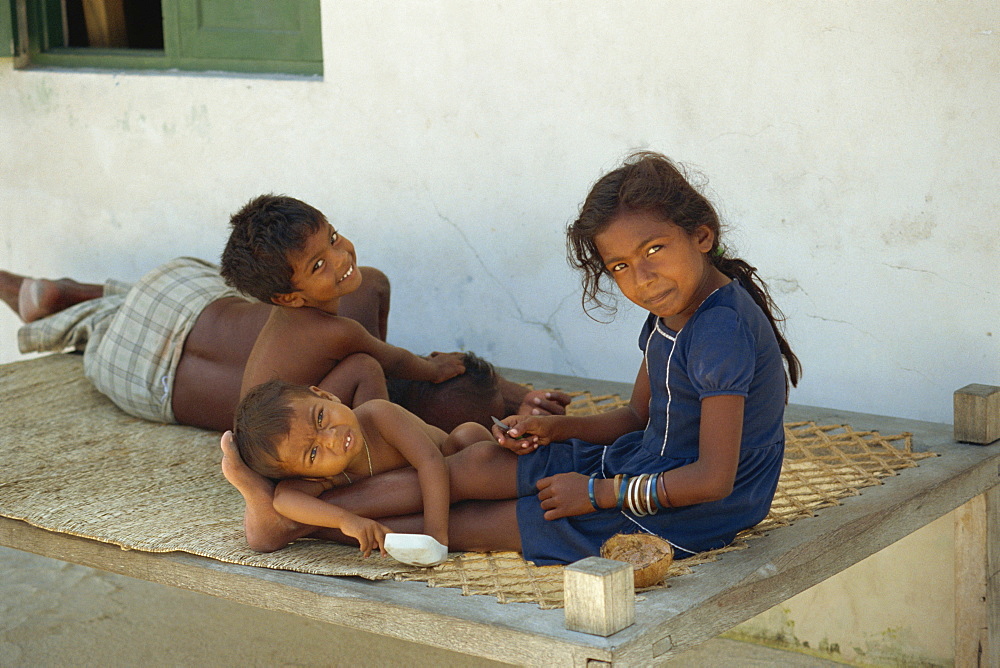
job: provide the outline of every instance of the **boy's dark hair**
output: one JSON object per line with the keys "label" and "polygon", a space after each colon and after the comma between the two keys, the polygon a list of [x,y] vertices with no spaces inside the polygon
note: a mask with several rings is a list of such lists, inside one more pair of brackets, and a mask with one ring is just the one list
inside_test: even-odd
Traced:
{"label": "boy's dark hair", "polygon": [[492,427],[490,402],[500,395],[499,378],[493,365],[471,352],[465,352],[462,359],[466,369],[464,373],[440,383],[392,378],[386,378],[390,401],[404,407],[424,420],[448,432],[463,422],[476,422],[488,427]]}
{"label": "boy's dark hair", "polygon": [[251,389],[240,401],[235,411],[233,435],[236,446],[243,461],[254,471],[268,478],[280,479],[289,477],[280,465],[276,448],[277,441],[289,434],[294,413],[291,403],[294,398],[315,396],[310,388],[276,379],[272,379]]}
{"label": "boy's dark hair", "polygon": [[227,285],[270,305],[273,296],[292,292],[296,289],[291,280],[294,273],[288,258],[291,253],[302,249],[308,237],[327,223],[325,216],[317,209],[297,199],[282,195],[266,194],[253,199],[232,216],[230,222],[231,232],[221,257],[221,274]]}
{"label": "boy's dark hair", "polygon": [[705,225],[714,233],[714,244],[708,255],[709,261],[724,274],[739,281],[769,319],[787,366],[786,384],[796,385],[801,372],[800,363],[778,326],[784,319],[755,267],[743,260],[729,255],[728,250],[721,242],[721,225],[719,216],[710,201],[691,184],[687,176],[669,158],[654,152],[638,152],[628,157],[622,166],[608,173],[596,182],[581,207],[579,217],[567,229],[568,262],[583,273],[583,303],[585,311],[590,315],[591,305],[613,311],[600,297],[611,293],[601,282],[605,279],[612,280],[596,246],[595,239],[618,215],[634,212],[650,212],[660,219],[674,223],[690,235],[700,226]]}

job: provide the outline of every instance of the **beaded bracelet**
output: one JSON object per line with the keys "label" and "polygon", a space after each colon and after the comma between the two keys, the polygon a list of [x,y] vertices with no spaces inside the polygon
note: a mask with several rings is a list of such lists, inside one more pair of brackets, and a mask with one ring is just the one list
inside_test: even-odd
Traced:
{"label": "beaded bracelet", "polygon": [[590,502],[594,510],[602,510],[598,505],[596,500],[594,487],[597,474],[596,473],[589,477],[588,486],[588,494]]}

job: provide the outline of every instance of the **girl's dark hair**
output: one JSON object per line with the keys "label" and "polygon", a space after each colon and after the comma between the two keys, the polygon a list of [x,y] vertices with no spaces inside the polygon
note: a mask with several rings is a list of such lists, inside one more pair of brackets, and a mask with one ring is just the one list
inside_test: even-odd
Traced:
{"label": "girl's dark hair", "polygon": [[294,413],[291,402],[294,398],[314,396],[310,388],[275,379],[252,388],[240,401],[235,411],[233,437],[241,458],[248,467],[263,476],[274,479],[281,479],[289,477],[281,465],[276,448],[277,441],[289,434]]}
{"label": "girl's dark hair", "polygon": [[786,384],[796,385],[801,374],[801,365],[781,331],[779,324],[784,318],[756,269],[744,260],[729,255],[729,251],[721,242],[721,223],[715,208],[703,194],[691,184],[685,173],[668,158],[655,152],[637,152],[628,157],[622,166],[605,175],[596,182],[581,207],[579,216],[567,229],[568,262],[583,273],[583,308],[590,315],[594,307],[614,312],[614,308],[601,298],[611,296],[605,282],[613,281],[596,247],[595,237],[622,213],[649,212],[661,219],[675,224],[691,235],[703,224],[714,234],[713,246],[707,255],[712,264],[724,274],[739,281],[766,315],[772,326],[787,367]]}
{"label": "girl's dark hair", "polygon": [[271,304],[273,295],[292,293],[296,288],[292,283],[293,270],[288,255],[304,248],[307,238],[328,222],[319,210],[297,199],[281,195],[266,194],[253,199],[232,216],[230,222],[231,232],[221,257],[221,275],[228,285],[265,303]]}

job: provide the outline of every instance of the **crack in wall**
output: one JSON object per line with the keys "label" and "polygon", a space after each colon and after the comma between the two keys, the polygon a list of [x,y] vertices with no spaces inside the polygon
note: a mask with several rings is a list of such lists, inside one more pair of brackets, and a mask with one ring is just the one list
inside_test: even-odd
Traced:
{"label": "crack in wall", "polygon": [[831,323],[842,324],[847,326],[875,341],[882,341],[870,332],[859,327],[855,323],[848,321],[825,317],[813,314],[804,314],[809,318]]}
{"label": "crack in wall", "polygon": [[567,299],[576,295],[574,292],[566,295],[560,300],[544,322],[531,320],[521,319],[522,323],[534,326],[541,328],[556,345],[558,349],[562,354],[563,360],[571,375],[577,376],[582,375],[581,370],[574,364],[559,328],[554,325],[553,321]]}
{"label": "crack in wall", "polygon": [[496,275],[491,271],[478,250],[461,228],[439,210],[433,198],[429,198],[431,204],[440,220],[455,230],[463,242],[469,249],[484,273],[507,298],[507,302],[515,311],[514,319],[521,323],[541,329],[562,354],[563,360],[572,375],[579,375],[579,371],[573,363],[564,339],[559,329],[553,322],[557,314],[566,300],[576,293],[570,293],[560,299],[555,308],[544,321],[528,319],[516,297]]}
{"label": "crack in wall", "polygon": [[984,289],[984,286],[971,284],[965,282],[955,281],[934,271],[924,269],[886,263],[881,263],[885,266],[891,269],[916,273],[926,274],[947,283],[972,289],[985,295],[993,296],[997,293],[993,290]]}

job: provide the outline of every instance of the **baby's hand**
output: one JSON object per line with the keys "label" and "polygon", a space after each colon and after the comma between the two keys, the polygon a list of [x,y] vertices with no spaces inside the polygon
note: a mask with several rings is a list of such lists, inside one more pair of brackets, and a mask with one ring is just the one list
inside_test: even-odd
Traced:
{"label": "baby's hand", "polygon": [[392,530],[374,520],[356,516],[343,522],[339,528],[342,533],[357,540],[364,557],[369,557],[372,551],[376,547],[385,555],[384,544],[385,535]]}
{"label": "baby's hand", "polygon": [[435,383],[439,383],[459,375],[465,372],[465,367],[463,361],[463,354],[458,352],[450,353],[433,352],[426,358],[435,367],[434,376],[430,380]]}
{"label": "baby's hand", "polygon": [[571,397],[564,392],[553,390],[534,390],[527,393],[523,399],[517,411],[519,415],[565,415],[565,407],[571,402]]}
{"label": "baby's hand", "polygon": [[506,431],[497,424],[492,429],[492,433],[502,447],[506,448],[519,455],[527,454],[534,451],[541,445],[546,445],[551,442],[552,417],[548,416],[530,416],[518,415],[508,417],[502,422],[508,427]]}

